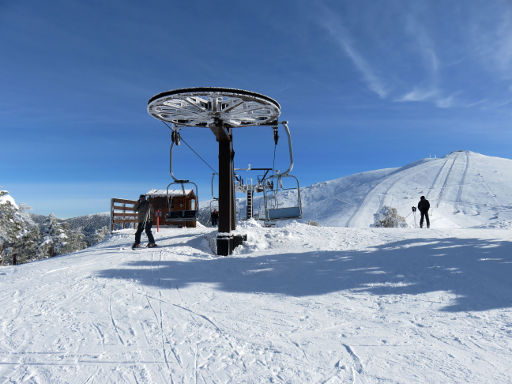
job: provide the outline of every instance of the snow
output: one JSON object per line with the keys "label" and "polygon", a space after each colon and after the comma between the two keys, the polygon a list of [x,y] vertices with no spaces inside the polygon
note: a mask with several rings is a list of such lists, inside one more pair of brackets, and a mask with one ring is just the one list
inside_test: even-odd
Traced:
{"label": "snow", "polygon": [[150,189],[146,194],[147,196],[158,197],[163,197],[179,195],[179,196],[186,195],[193,193],[193,189],[188,189],[180,190],[182,189],[176,190],[171,190],[167,191],[166,189]]}
{"label": "snow", "polygon": [[19,207],[16,203],[13,197],[9,195],[7,191],[1,190],[0,191],[0,204],[5,204],[10,203],[14,208],[18,209]]}
{"label": "snow", "polygon": [[1,382],[64,383],[99,383],[112,382],[135,383],[321,382],[396,383],[428,382],[457,383],[510,382],[512,378],[512,311],[512,245],[509,231],[497,229],[401,229],[317,227],[293,222],[278,228],[264,228],[253,220],[238,226],[237,231],[248,235],[248,241],[229,257],[216,257],[210,249],[216,233],[211,228],[163,229],[155,235],[159,248],[130,250],[134,230],[119,231],[100,244],[77,253],[19,266],[1,268],[0,376]]}
{"label": "snow", "polygon": [[[411,208],[417,205],[421,195],[426,196],[431,205],[430,214],[432,226],[436,228],[512,228],[512,160],[482,155],[469,151],[455,151],[442,158],[432,158],[424,159],[402,167],[366,172],[320,183],[301,189],[304,221],[315,221],[322,225],[366,228],[374,224],[374,215],[384,206],[396,208],[399,215],[405,217],[410,228],[418,225],[419,213],[413,214]],[[280,206],[296,206],[296,194],[291,191],[280,196]],[[255,199],[256,210],[262,206],[259,199]]]}
{"label": "snow", "polygon": [[[287,221],[269,229],[254,220],[239,223],[236,232],[249,237],[229,258],[214,255],[216,230],[198,224],[197,228],[163,228],[153,231],[159,247],[130,250],[135,230],[120,230],[96,246],[75,253],[23,265],[0,268],[0,382],[59,383],[319,383],[512,383],[512,246],[510,230],[512,223],[511,161],[467,152],[454,152],[440,159],[425,159],[400,168],[378,170],[320,183],[303,189],[304,217],[302,222]],[[393,206],[408,222],[409,228],[371,228],[374,213],[382,206]],[[426,195],[432,206],[432,229],[417,229],[409,207],[416,205],[420,195]],[[288,192],[282,201],[293,204],[294,196]],[[306,225],[314,220],[321,226]]]}

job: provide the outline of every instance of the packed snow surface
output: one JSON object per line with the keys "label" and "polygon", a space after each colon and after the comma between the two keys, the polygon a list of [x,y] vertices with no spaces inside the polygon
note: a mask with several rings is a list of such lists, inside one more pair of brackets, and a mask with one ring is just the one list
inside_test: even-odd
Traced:
{"label": "packed snow surface", "polygon": [[236,229],[248,235],[248,241],[229,257],[216,257],[211,250],[216,232],[212,228],[162,229],[155,235],[159,248],[130,250],[135,230],[120,230],[98,245],[76,253],[29,264],[0,268],[0,329],[0,382],[17,383],[350,383],[512,383],[512,247],[510,232],[502,229],[392,229],[319,227],[293,222],[278,228],[265,228],[251,220]]}

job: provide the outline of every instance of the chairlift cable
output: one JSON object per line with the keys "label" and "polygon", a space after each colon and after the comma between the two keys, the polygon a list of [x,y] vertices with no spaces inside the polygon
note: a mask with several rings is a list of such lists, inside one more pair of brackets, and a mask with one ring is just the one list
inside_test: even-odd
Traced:
{"label": "chairlift cable", "polygon": [[[219,173],[196,151],[185,141],[181,135],[179,137],[182,142],[186,144],[189,149],[201,160],[214,172]],[[162,121],[172,132],[176,132],[177,131],[170,126],[164,121]]]}
{"label": "chairlift cable", "polygon": [[278,125],[276,125],[272,127],[273,132],[273,136],[275,145],[274,146],[273,163],[272,168],[274,172],[275,170],[275,164],[276,150],[279,138],[278,127]]}
{"label": "chairlift cable", "polygon": [[215,169],[203,158],[182,138],[181,139],[187,146],[193,152],[213,171],[217,173],[219,172]]}
{"label": "chairlift cable", "polygon": [[273,159],[272,170],[275,171],[275,164],[276,152],[277,144],[275,144],[274,149]]}

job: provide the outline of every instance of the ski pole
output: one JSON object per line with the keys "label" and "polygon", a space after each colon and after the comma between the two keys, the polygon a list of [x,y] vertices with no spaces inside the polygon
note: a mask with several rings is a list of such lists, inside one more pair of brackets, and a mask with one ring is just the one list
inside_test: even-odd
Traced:
{"label": "ski pole", "polygon": [[[145,218],[143,222],[143,226],[142,228],[144,232],[145,228],[149,215],[151,208],[149,207],[147,212],[146,213]],[[149,202],[148,203],[149,205]],[[140,206],[139,207],[140,209]]]}
{"label": "ski pole", "polygon": [[[150,214],[151,208],[150,206],[149,206],[144,220],[143,227],[145,230],[146,224],[147,222]],[[148,206],[149,204],[149,203],[148,201]]]}

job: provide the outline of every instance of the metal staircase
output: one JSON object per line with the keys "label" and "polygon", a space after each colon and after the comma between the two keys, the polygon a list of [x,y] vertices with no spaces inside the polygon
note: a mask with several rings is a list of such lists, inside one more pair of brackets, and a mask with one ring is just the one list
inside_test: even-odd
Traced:
{"label": "metal staircase", "polygon": [[248,188],[246,192],[246,219],[248,220],[253,217],[253,196],[254,192],[252,188]]}

